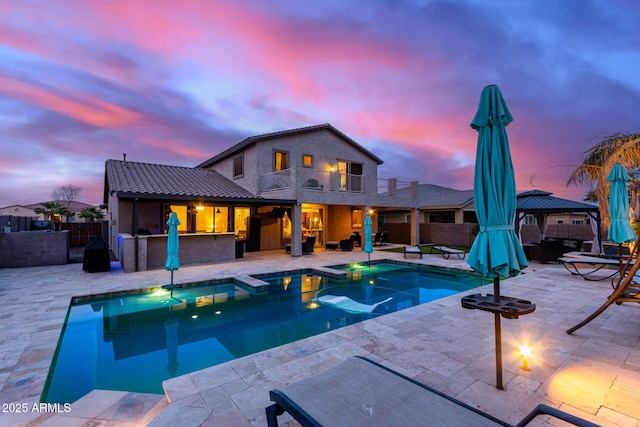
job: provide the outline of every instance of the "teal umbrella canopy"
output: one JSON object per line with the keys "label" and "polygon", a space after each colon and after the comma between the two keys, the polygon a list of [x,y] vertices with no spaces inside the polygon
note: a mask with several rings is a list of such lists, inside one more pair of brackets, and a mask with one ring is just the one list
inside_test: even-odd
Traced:
{"label": "teal umbrella canopy", "polygon": [[178,226],[180,222],[175,212],[172,212],[167,223],[168,226],[169,224],[167,246],[167,259],[165,265],[165,269],[172,272],[171,282],[173,283],[173,271],[178,270],[180,266],[178,257],[179,247]]}
{"label": "teal umbrella canopy", "polygon": [[372,223],[370,215],[366,215],[365,221],[364,223],[365,227],[364,232],[364,241],[365,239],[364,251],[369,254],[369,261],[370,259],[370,254],[374,251],[373,247],[372,236]]}
{"label": "teal umbrella canopy", "polygon": [[516,207],[516,193],[515,180],[506,127],[513,119],[498,87],[492,84],[483,89],[478,110],[470,126],[478,131],[478,139],[474,181],[474,204],[480,230],[470,250],[467,262],[472,268],[488,278],[511,277],[515,276],[528,265],[521,245],[514,230],[514,223]]}
{"label": "teal umbrella canopy", "polygon": [[630,178],[624,167],[620,164],[615,164],[612,169],[607,179],[610,183],[609,205],[611,222],[608,235],[609,240],[620,244],[628,242],[635,241],[637,237],[629,221],[629,199],[627,187]]}

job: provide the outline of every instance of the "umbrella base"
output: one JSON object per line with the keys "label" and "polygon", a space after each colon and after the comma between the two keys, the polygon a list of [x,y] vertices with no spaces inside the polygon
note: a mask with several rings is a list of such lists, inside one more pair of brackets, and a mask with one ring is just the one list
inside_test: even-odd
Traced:
{"label": "umbrella base", "polygon": [[485,295],[477,294],[466,296],[461,299],[462,307],[468,309],[477,309],[501,315],[503,317],[509,319],[518,319],[519,316],[531,313],[535,311],[536,305],[529,301],[506,296],[500,296],[498,301],[496,301],[494,295],[490,294]]}

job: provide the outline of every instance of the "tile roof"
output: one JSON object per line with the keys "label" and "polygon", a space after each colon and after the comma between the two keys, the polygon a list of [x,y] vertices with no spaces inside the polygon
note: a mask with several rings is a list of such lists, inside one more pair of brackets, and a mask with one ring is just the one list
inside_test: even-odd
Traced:
{"label": "tile roof", "polygon": [[257,142],[272,139],[281,138],[294,135],[306,133],[316,132],[320,130],[329,130],[374,160],[379,164],[385,163],[378,157],[351,138],[330,124],[326,123],[322,124],[287,130],[253,136],[247,138],[239,143],[198,165],[195,167],[202,168],[206,168],[219,161],[242,150],[246,147]]}
{"label": "tile roof", "polygon": [[226,199],[230,200],[245,199],[263,200],[263,198],[252,193],[215,171],[206,169],[155,164],[109,159],[105,165],[105,199],[107,192],[115,192],[121,195],[137,195],[150,197],[187,198]]}

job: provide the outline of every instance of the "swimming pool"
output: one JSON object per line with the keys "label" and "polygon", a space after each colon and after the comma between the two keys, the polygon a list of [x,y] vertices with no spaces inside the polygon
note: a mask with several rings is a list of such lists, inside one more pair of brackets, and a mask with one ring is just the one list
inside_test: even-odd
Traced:
{"label": "swimming pool", "polygon": [[175,290],[172,298],[168,292],[160,288],[114,295],[73,299],[70,306],[41,400],[50,403],[71,403],[94,389],[119,390],[162,394],[162,381],[251,354],[352,324],[380,315],[404,309],[486,284],[487,280],[475,274],[450,270],[415,267],[394,263],[381,263],[365,267],[358,265],[347,265],[334,267],[347,274],[339,278],[312,271],[255,276],[269,283],[264,292],[254,293],[241,283],[232,280],[187,286]]}

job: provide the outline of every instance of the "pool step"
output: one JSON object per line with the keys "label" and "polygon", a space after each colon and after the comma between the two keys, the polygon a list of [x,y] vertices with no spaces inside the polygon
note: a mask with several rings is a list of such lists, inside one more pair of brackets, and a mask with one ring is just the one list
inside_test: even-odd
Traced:
{"label": "pool step", "polygon": [[94,390],[72,404],[69,413],[61,412],[54,415],[47,420],[52,425],[76,425],[75,421],[82,422],[82,425],[94,425],[103,424],[116,425],[124,422],[132,426],[145,426],[153,420],[168,404],[165,395],[102,390]]}

